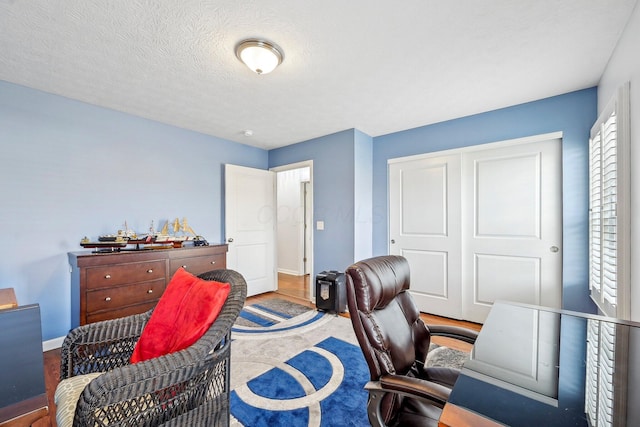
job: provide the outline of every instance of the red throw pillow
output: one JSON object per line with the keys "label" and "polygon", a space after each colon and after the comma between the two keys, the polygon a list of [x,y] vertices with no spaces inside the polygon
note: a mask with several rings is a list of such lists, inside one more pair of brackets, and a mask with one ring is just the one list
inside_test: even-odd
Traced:
{"label": "red throw pillow", "polygon": [[185,349],[197,341],[208,329],[218,316],[230,291],[230,284],[200,279],[181,268],[175,273],[158,303],[147,324],[144,328],[131,357],[131,364]]}

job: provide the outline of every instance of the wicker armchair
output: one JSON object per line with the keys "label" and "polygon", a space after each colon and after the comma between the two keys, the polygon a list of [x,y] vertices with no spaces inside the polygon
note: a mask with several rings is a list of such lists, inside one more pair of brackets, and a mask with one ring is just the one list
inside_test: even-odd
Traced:
{"label": "wicker armchair", "polygon": [[[246,296],[246,282],[240,274],[231,270],[216,270],[199,275],[203,279],[230,283],[231,291],[218,317],[208,330],[196,343],[181,351],[130,365],[129,360],[143,328],[151,316],[151,311],[142,314],[80,326],[70,332],[64,341],[61,351],[61,386],[65,379],[76,378],[75,390],[82,390],[76,404],[66,408],[59,404],[58,411],[74,411],[72,426],[229,426],[230,330],[244,304]],[[57,399],[72,387],[61,390],[59,385],[56,395]]]}

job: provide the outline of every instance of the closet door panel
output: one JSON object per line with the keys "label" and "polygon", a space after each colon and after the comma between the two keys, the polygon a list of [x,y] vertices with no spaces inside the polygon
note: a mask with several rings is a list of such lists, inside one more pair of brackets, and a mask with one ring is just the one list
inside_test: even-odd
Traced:
{"label": "closet door panel", "polygon": [[546,141],[524,144],[515,144],[496,148],[463,153],[462,160],[462,207],[463,211],[462,266],[462,311],[465,319],[478,322],[484,322],[494,301],[498,299],[561,308],[562,277],[561,152],[561,142],[558,138]]}
{"label": "closet door panel", "polygon": [[541,291],[540,270],[540,259],[536,257],[503,256],[478,254],[475,256],[474,287],[473,291],[475,303],[492,305],[494,301],[501,299],[517,302],[526,303],[538,302]]}
{"label": "closet door panel", "polygon": [[390,236],[389,253],[405,256],[409,262],[411,270],[411,293],[421,311],[454,318],[461,318],[461,288],[460,277],[461,273],[460,248],[460,155],[435,157],[389,163],[390,201]]}

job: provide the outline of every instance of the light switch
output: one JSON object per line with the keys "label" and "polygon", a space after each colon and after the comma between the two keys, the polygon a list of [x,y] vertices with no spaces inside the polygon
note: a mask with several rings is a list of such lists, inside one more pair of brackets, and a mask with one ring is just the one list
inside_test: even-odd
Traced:
{"label": "light switch", "polygon": [[324,230],[324,221],[317,221],[317,230]]}

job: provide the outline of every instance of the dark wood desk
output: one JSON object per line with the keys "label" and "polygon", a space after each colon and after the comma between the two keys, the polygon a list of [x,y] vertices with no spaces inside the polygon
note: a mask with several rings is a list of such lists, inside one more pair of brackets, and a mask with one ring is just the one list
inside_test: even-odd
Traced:
{"label": "dark wood desk", "polygon": [[0,427],[28,427],[37,421],[49,415],[48,403],[46,394],[42,394],[33,398],[22,401],[8,407],[0,409],[0,420],[6,418],[6,421],[0,421]]}
{"label": "dark wood desk", "polygon": [[451,403],[447,403],[444,408],[440,418],[438,426],[441,427],[499,427],[504,426],[495,421],[473,412],[469,410]]}
{"label": "dark wood desk", "polygon": [[493,307],[476,341],[469,360],[465,364],[452,392],[441,421],[448,426],[481,425],[457,420],[451,415],[478,415],[508,426],[581,426],[596,425],[596,420],[605,420],[602,425],[621,426],[640,426],[640,406],[637,401],[640,391],[640,323],[629,322],[598,316],[526,305],[497,302]]}
{"label": "dark wood desk", "polygon": [[40,310],[37,304],[18,306],[12,289],[11,292],[0,292],[0,306],[9,306],[10,308],[0,309],[0,366],[0,427],[25,427],[30,426],[39,419],[45,417],[49,414],[44,377]]}

